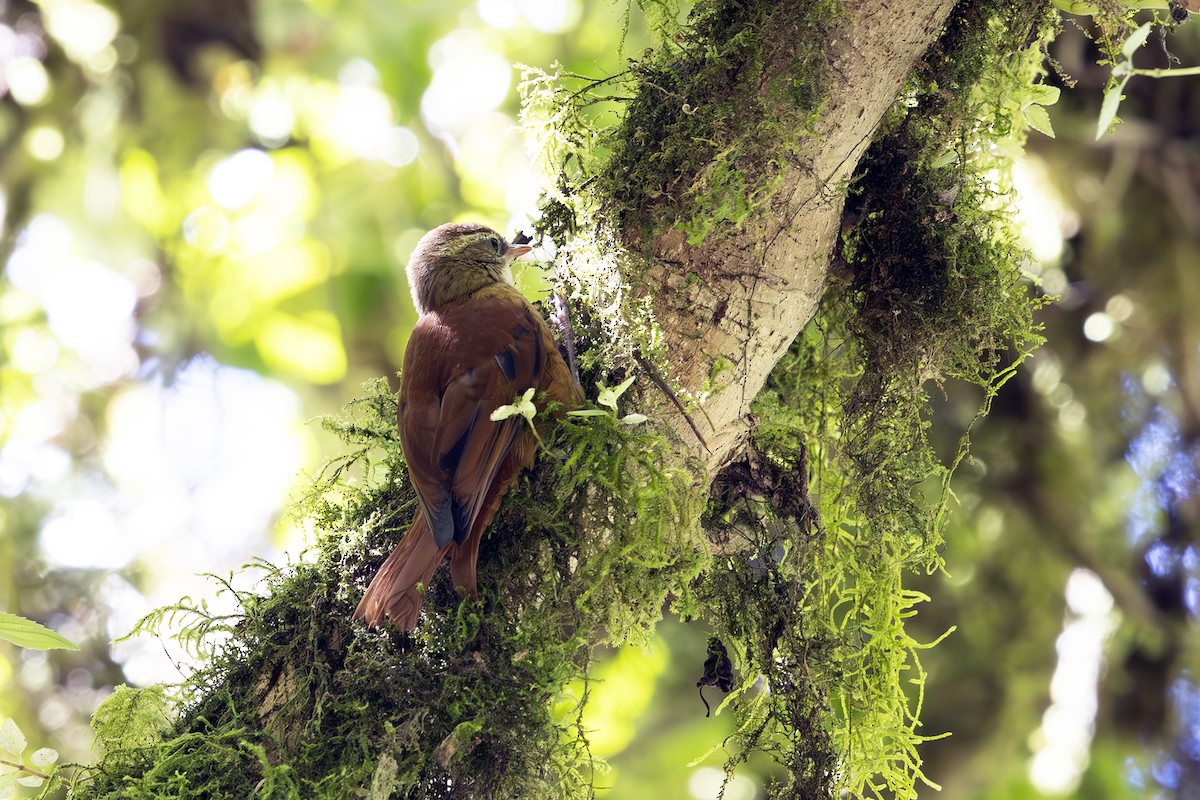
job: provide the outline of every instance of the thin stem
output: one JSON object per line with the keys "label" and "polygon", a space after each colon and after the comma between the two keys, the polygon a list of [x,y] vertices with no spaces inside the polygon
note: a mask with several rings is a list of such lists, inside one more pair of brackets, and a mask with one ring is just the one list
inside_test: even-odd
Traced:
{"label": "thin stem", "polygon": [[51,775],[39,771],[20,763],[14,763],[0,758],[0,766],[5,766],[14,768],[21,771],[48,781]]}
{"label": "thin stem", "polygon": [[1135,68],[1130,71],[1134,75],[1139,75],[1157,78],[1168,77],[1191,76],[1200,75],[1200,66],[1185,68],[1177,68],[1147,69]]}

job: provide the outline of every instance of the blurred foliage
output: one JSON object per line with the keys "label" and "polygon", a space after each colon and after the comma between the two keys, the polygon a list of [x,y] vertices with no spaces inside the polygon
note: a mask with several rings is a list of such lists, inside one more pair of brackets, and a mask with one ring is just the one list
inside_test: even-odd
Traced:
{"label": "blurred foliage", "polygon": [[[190,574],[205,569],[224,571],[267,548],[264,536],[298,471],[333,442],[314,428],[301,429],[300,397],[308,417],[355,394],[361,378],[394,373],[414,316],[399,267],[422,231],[447,219],[469,217],[504,227],[519,226],[533,207],[537,188],[514,125],[513,59],[571,64],[580,69],[613,69],[620,39],[635,48],[643,34],[608,4],[462,4],[175,2],[96,3],[86,0],[0,3],[0,166],[4,276],[0,291],[0,494],[0,607],[49,623],[83,646],[78,656],[7,653],[0,661],[0,701],[36,740],[40,720],[75,758],[87,757],[86,717],[134,665],[141,680],[175,671],[158,642],[107,647],[150,607],[195,586]],[[286,522],[276,532],[276,545],[295,548],[299,533]]]}
{"label": "blurred foliage", "polygon": [[[947,581],[917,624],[929,635],[955,623],[960,629],[924,659],[930,674],[926,724],[956,733],[925,748],[927,767],[953,797],[1038,797],[1037,785],[1077,798],[1192,797],[1198,792],[1194,714],[1197,508],[1200,406],[1196,373],[1200,334],[1195,325],[1199,163],[1196,79],[1133,78],[1125,88],[1120,127],[1091,145],[1109,72],[1103,65],[1104,40],[1087,19],[1069,16],[1050,53],[1063,100],[1052,112],[1059,144],[1035,138],[1021,177],[1025,224],[1039,262],[1031,265],[1055,300],[1040,315],[1048,342],[998,398],[988,419],[973,430],[972,462],[964,465],[955,488],[960,507],[947,532]],[[1134,58],[1142,67],[1166,67],[1169,51],[1187,67],[1200,63],[1200,30],[1195,22],[1155,30]],[[971,394],[949,385],[937,417],[961,426]],[[1094,646],[1097,660],[1090,671],[1063,667]]]}

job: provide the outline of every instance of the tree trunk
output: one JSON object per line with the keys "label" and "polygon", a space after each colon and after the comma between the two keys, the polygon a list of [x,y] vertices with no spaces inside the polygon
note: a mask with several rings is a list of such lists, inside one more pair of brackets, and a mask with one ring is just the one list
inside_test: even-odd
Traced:
{"label": "tree trunk", "polygon": [[[667,340],[671,369],[686,389],[699,393],[718,357],[733,366],[719,373],[713,393],[693,419],[708,445],[702,446],[683,419],[663,404],[664,414],[711,473],[740,450],[750,429],[749,408],[775,364],[814,314],[838,242],[846,187],[885,112],[892,106],[906,77],[933,42],[954,5],[953,0],[926,0],[905,3],[852,0],[843,4],[846,15],[828,35],[831,83],[814,135],[805,141],[800,152],[780,164],[783,178],[770,204],[736,230],[699,245],[691,245],[679,229],[667,230],[648,247],[656,261],[646,282]],[[633,249],[642,250],[635,230],[627,233]],[[765,73],[782,71],[786,63],[766,64]],[[774,55],[783,61],[792,54],[781,48]],[[699,274],[701,280],[688,282],[687,273]]]}

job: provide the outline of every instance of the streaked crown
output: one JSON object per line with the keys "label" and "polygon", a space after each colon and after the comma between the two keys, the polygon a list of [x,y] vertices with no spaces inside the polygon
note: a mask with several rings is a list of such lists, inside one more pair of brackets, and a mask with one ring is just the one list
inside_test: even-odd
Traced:
{"label": "streaked crown", "polygon": [[502,235],[487,227],[476,223],[447,223],[431,230],[421,238],[411,256],[406,270],[414,303],[420,314],[470,296],[489,284],[500,282],[512,283],[509,260],[527,249],[515,250]]}

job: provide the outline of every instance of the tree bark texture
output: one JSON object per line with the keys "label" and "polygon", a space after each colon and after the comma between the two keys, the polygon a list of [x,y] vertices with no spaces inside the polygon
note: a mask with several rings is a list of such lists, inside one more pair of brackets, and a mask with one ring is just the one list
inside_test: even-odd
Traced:
{"label": "tree bark texture", "polygon": [[[827,40],[831,65],[828,100],[821,110],[815,136],[806,140],[797,156],[780,165],[783,175],[771,202],[736,231],[692,246],[677,228],[663,234],[648,248],[654,259],[646,285],[654,295],[654,309],[665,333],[673,375],[689,390],[697,393],[709,378],[714,362],[723,358],[729,367],[717,375],[710,396],[692,418],[707,443],[702,446],[681,415],[664,407],[663,414],[711,474],[738,452],[752,426],[749,406],[795,337],[814,315],[838,241],[846,185],[908,74],[933,42],[954,5],[954,0],[887,1],[845,0],[844,15]],[[783,61],[790,55],[785,49],[773,55]],[[702,280],[689,280],[689,272]]]}

